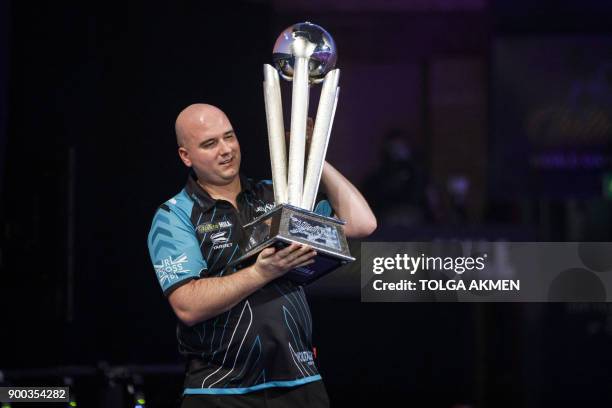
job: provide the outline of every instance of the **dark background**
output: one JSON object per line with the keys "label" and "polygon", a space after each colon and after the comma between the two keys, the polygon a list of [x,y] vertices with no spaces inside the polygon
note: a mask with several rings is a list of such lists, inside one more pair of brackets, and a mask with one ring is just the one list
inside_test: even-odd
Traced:
{"label": "dark background", "polygon": [[[363,190],[376,212],[380,229],[368,240],[501,239],[524,241],[610,241],[612,228],[610,193],[612,118],[612,6],[601,1],[488,1],[484,0],[371,2],[342,0],[332,5],[322,1],[166,2],[31,3],[4,0],[0,2],[0,243],[1,334],[0,364],[5,384],[24,385],[73,383],[80,406],[128,406],[130,383],[146,395],[148,406],[172,406],[180,392],[182,377],[171,310],[158,287],[147,253],[146,236],[155,208],[180,190],[187,174],[176,154],[173,126],[178,111],[195,101],[219,105],[231,119],[243,148],[243,171],[253,177],[270,178],[262,89],[262,63],[271,62],[272,45],[282,29],[305,19],[327,28],[338,45],[342,90],[327,159]],[[358,267],[342,269],[309,288],[319,366],[334,406],[403,405],[429,407],[508,407],[609,406],[612,402],[612,309],[606,304],[360,304]]]}

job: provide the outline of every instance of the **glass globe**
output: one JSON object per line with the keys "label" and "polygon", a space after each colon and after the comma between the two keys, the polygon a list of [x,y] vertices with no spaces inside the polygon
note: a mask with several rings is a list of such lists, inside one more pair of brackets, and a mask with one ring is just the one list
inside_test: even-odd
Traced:
{"label": "glass globe", "polygon": [[284,79],[291,81],[294,73],[294,57],[291,52],[292,48],[291,46],[294,40],[299,37],[306,39],[315,45],[315,49],[310,58],[309,63],[309,79],[311,83],[318,83],[322,82],[326,74],[334,68],[337,60],[337,52],[335,44],[330,34],[320,26],[309,22],[302,22],[294,25],[284,30],[277,39],[273,51],[273,61],[274,65]]}

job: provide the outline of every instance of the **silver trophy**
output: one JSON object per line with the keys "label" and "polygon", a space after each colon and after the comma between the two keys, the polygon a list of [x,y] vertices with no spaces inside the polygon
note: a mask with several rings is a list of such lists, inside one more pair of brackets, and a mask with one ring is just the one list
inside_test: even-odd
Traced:
{"label": "silver trophy", "polygon": [[[332,37],[320,26],[307,22],[293,25],[282,32],[275,43],[273,53],[274,66],[264,64],[264,93],[274,192],[276,206],[269,212],[246,225],[244,238],[241,245],[245,254],[232,265],[240,268],[252,263],[263,249],[270,246],[282,247],[294,243],[306,244],[315,248],[318,253],[314,263],[288,272],[287,277],[299,284],[307,284],[344,264],[356,260],[350,254],[344,233],[342,220],[318,215],[313,210],[332,127],[339,91],[339,69],[334,69],[337,58],[336,48]],[[292,95],[289,158],[287,167],[285,136],[279,75],[284,79],[292,82]],[[306,137],[310,85],[323,83],[307,160],[305,167]]]}

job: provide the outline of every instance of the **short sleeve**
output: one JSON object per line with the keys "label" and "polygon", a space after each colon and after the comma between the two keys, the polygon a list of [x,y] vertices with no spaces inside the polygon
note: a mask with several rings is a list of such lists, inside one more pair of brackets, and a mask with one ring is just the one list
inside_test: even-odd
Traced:
{"label": "short sleeve", "polygon": [[202,256],[194,228],[190,221],[182,218],[163,205],[156,211],[148,237],[148,244],[149,252],[158,280],[165,295],[169,295],[173,290],[193,279],[199,278],[201,271],[207,268],[206,263]]}
{"label": "short sleeve", "polygon": [[317,202],[317,203],[315,207],[314,212],[318,214],[323,216],[332,217],[333,213],[333,209],[332,209],[331,205],[327,199],[322,199]]}

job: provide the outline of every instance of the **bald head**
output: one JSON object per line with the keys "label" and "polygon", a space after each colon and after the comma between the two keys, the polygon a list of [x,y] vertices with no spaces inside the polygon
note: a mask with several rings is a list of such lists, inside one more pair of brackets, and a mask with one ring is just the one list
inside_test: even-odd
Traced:
{"label": "bald head", "polygon": [[217,107],[206,104],[193,104],[184,109],[177,117],[175,125],[179,156],[185,165],[192,168],[201,184],[211,186],[219,186],[239,183],[238,175],[241,159],[240,147],[234,130],[226,115]]}
{"label": "bald head", "polygon": [[175,130],[178,147],[184,147],[192,141],[195,135],[198,130],[204,130],[225,123],[229,124],[229,120],[223,111],[212,105],[199,103],[193,104],[185,108],[178,116],[175,123]]}

